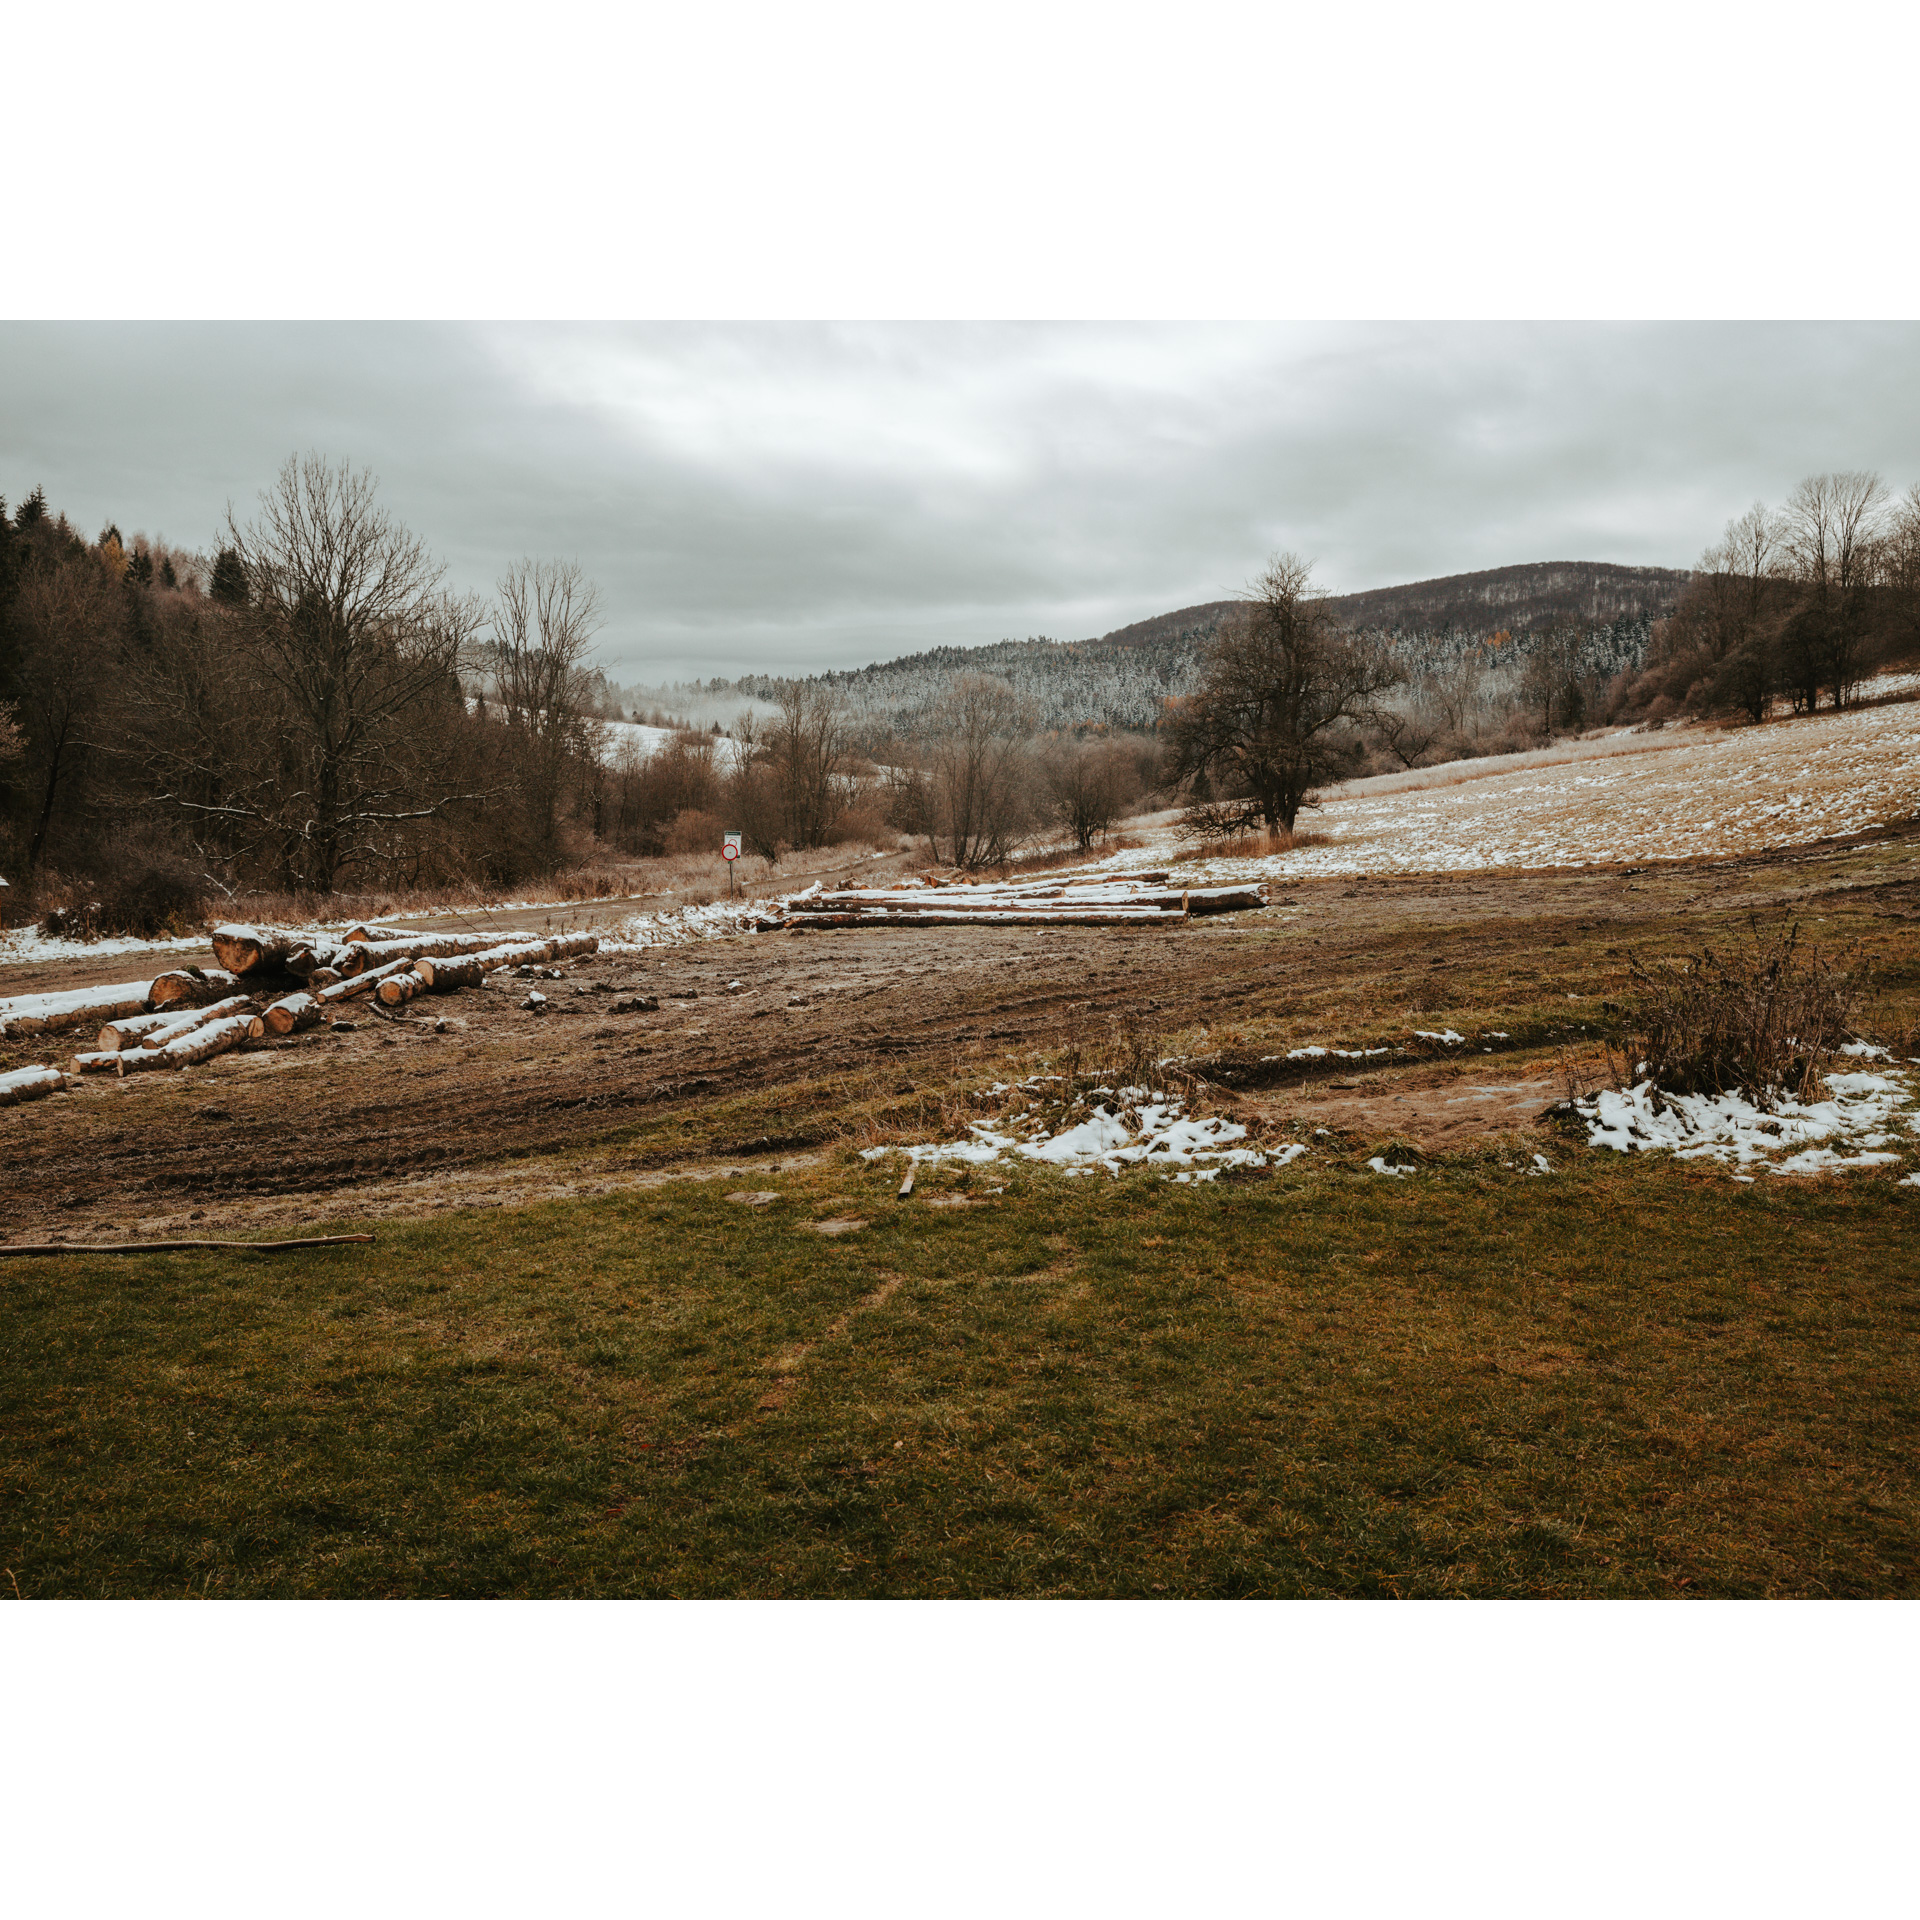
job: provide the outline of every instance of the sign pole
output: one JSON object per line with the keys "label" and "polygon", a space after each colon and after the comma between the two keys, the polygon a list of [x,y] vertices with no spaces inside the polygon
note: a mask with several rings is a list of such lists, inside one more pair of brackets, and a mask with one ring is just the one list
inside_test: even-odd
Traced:
{"label": "sign pole", "polygon": [[723,858],[728,865],[730,898],[737,895],[737,871],[736,864],[741,852],[742,834],[737,832],[727,832],[723,840]]}

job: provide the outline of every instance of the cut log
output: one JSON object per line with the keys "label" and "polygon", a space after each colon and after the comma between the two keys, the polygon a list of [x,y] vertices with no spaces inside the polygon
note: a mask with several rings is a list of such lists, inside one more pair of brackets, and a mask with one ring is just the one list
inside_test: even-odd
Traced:
{"label": "cut log", "polygon": [[0,1037],[58,1032],[141,1013],[149,1009],[151,982],[138,980],[58,993],[21,996],[0,1003]]}
{"label": "cut log", "polygon": [[280,1036],[307,1030],[319,1024],[322,1014],[320,1003],[309,993],[299,993],[276,1000],[252,1021],[251,1037]]}
{"label": "cut log", "polygon": [[416,969],[410,969],[393,974],[381,981],[376,991],[378,999],[385,1005],[396,1006],[403,1004],[425,990],[428,983]]}
{"label": "cut log", "polygon": [[324,1008],[371,990],[384,978],[407,969],[412,963],[403,956],[371,970],[359,972],[320,991],[314,997]]}
{"label": "cut log", "polygon": [[59,1070],[49,1066],[35,1065],[0,1074],[0,1107],[6,1107],[37,1099],[66,1088],[68,1078]]}
{"label": "cut log", "polygon": [[253,1016],[249,1011],[216,1020],[183,1034],[158,1050],[126,1049],[118,1056],[122,1073],[138,1069],[150,1061],[163,1068],[176,1069],[194,1064],[232,1049],[249,1037]]}
{"label": "cut log", "polygon": [[486,934],[453,934],[441,935],[409,934],[392,939],[354,943],[336,951],[331,962],[343,975],[352,975],[374,969],[394,959],[413,960],[424,956],[455,955],[483,950],[497,942],[498,936]]}
{"label": "cut log", "polygon": [[192,1009],[179,1013],[172,1019],[150,1029],[140,1037],[138,1044],[141,1049],[164,1049],[177,1039],[213,1021],[231,1017],[245,1009],[251,1012],[250,996],[236,995],[205,1008]]}
{"label": "cut log", "polygon": [[552,943],[552,958],[556,960],[589,955],[598,950],[599,936],[587,932],[558,936]]}
{"label": "cut log", "polygon": [[136,1043],[146,1034],[178,1017],[178,1007],[173,1007],[109,1022],[100,1029],[96,1042],[97,1050],[111,1052]]}
{"label": "cut log", "polygon": [[297,932],[238,923],[225,923],[212,929],[210,938],[214,953],[222,967],[239,976],[266,970],[284,970],[292,957],[310,948],[310,937]]}
{"label": "cut log", "polygon": [[120,1050],[116,1048],[109,1050],[87,1051],[75,1054],[70,1061],[69,1072],[76,1074],[105,1071],[118,1071]]}
{"label": "cut log", "polygon": [[341,972],[330,966],[322,966],[316,968],[307,978],[308,990],[316,992],[326,987],[337,984],[344,977]]}
{"label": "cut log", "polygon": [[413,962],[413,968],[433,991],[440,992],[478,984],[490,973],[504,967],[542,963],[550,957],[551,949],[547,941],[503,945],[476,954],[447,957],[421,956]]}
{"label": "cut log", "polygon": [[170,972],[157,977],[151,984],[149,998],[156,1009],[179,1003],[190,1005],[208,1004],[230,994],[237,984],[235,975],[222,969],[196,969]]}

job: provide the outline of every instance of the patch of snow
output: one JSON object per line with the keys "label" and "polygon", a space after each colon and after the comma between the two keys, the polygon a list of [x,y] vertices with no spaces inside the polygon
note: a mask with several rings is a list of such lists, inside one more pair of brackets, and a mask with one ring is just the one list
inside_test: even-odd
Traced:
{"label": "patch of snow", "polygon": [[1590,1144],[1626,1151],[1666,1150],[1683,1159],[1706,1159],[1742,1167],[1758,1165],[1783,1176],[1897,1164],[1900,1154],[1884,1150],[1896,1119],[1920,1131],[1920,1116],[1912,1111],[1913,1091],[1904,1073],[1859,1073],[1828,1075],[1829,1099],[1804,1103],[1782,1094],[1764,1108],[1738,1093],[1685,1095],[1667,1093],[1642,1080],[1628,1090],[1608,1089],[1574,1105],[1587,1125]]}
{"label": "patch of snow", "polygon": [[1434,1032],[1423,1030],[1415,1030],[1415,1037],[1448,1044],[1465,1044],[1465,1036],[1450,1029],[1441,1032]]}
{"label": "patch of snow", "polygon": [[1375,1156],[1366,1163],[1370,1170],[1383,1176],[1396,1177],[1412,1174],[1419,1170],[1414,1165],[1406,1164],[1390,1163],[1380,1156]]}
{"label": "patch of snow", "polygon": [[1554,1170],[1543,1154],[1535,1153],[1532,1157],[1532,1172],[1536,1175],[1550,1175]]}
{"label": "patch of snow", "polygon": [[1057,1168],[1072,1178],[1102,1169],[1115,1176],[1128,1167],[1144,1166],[1154,1171],[1181,1169],[1179,1181],[1212,1180],[1223,1168],[1287,1165],[1307,1149],[1296,1143],[1273,1153],[1235,1144],[1247,1138],[1247,1128],[1218,1116],[1196,1118],[1185,1115],[1182,1102],[1173,1096],[1149,1097],[1134,1105],[1116,1094],[1117,1108],[1102,1103],[1085,1119],[1052,1135],[1036,1124],[1026,1131],[1017,1117],[1002,1129],[985,1122],[970,1123],[968,1139],[903,1147],[883,1146],[863,1150],[862,1158],[872,1161],[899,1151],[915,1166],[952,1162],[986,1166],[1008,1153]]}

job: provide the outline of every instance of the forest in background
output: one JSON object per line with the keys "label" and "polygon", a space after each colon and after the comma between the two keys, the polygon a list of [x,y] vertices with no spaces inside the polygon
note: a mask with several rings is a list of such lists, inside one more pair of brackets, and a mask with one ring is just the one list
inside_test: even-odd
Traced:
{"label": "forest in background", "polygon": [[[1180,610],[1085,643],[1036,640],[937,650],[851,672],[626,689],[593,664],[598,595],[575,563],[527,557],[506,563],[492,597],[452,594],[426,546],[381,509],[372,477],[311,458],[288,461],[248,522],[229,517],[210,555],[106,527],[89,540],[36,489],[12,514],[0,500],[0,893],[8,924],[53,913],[81,931],[181,931],[263,896],[320,903],[340,892],[526,888],[555,875],[713,849],[729,829],[769,861],[792,849],[924,839],[932,856],[964,866],[994,865],[1041,841],[1090,847],[1133,807],[1184,801],[1204,820],[1239,800],[1233,759],[1196,757],[1181,743],[1258,613],[1259,597]],[[1334,635],[1367,691],[1315,723],[1315,782],[1525,747],[1595,724],[1659,725],[1682,716],[1751,720],[1851,701],[1875,667],[1920,657],[1920,487],[1898,498],[1873,474],[1824,474],[1735,520],[1691,573],[1574,562],[1510,568],[1355,596],[1312,596],[1314,634]]]}

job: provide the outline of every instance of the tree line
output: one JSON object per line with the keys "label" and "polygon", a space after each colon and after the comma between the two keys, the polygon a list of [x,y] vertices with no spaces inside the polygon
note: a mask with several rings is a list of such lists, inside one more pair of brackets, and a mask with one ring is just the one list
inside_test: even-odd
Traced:
{"label": "tree line", "polygon": [[[97,925],[150,932],[259,893],[318,899],[342,891],[526,884],[586,862],[715,853],[726,830],[770,862],[793,849],[920,839],[935,858],[968,868],[1002,864],[1041,839],[1090,847],[1141,804],[1185,803],[1198,831],[1292,826],[1315,792],[1340,778],[1527,746],[1598,721],[1658,722],[1681,711],[1759,718],[1854,700],[1875,665],[1920,656],[1920,487],[1897,500],[1874,474],[1823,474],[1728,524],[1664,619],[1621,611],[1602,625],[1562,618],[1521,633],[1359,629],[1313,587],[1306,563],[1284,555],[1203,630],[1180,629],[1176,675],[1138,649],[1000,648],[805,679],[759,680],[732,730],[643,735],[590,657],[602,616],[597,592],[575,562],[527,557],[505,567],[491,596],[455,593],[425,545],[384,510],[372,477],[310,457],[289,460],[247,520],[229,512],[212,558],[108,527],[88,541],[36,491],[10,516],[0,500],[0,866],[10,913],[94,902]],[[1121,696],[1125,725],[1087,699],[1101,688]],[[1079,698],[1059,698],[1060,673],[1079,661]]]}

